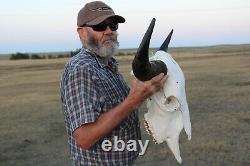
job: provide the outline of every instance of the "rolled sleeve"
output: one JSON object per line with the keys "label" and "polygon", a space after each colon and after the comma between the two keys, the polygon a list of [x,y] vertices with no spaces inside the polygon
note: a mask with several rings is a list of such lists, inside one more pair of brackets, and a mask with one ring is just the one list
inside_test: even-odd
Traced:
{"label": "rolled sleeve", "polygon": [[98,88],[95,84],[94,80],[92,79],[94,74],[90,69],[81,67],[75,67],[68,77],[68,80],[65,89],[65,101],[67,109],[67,115],[70,120],[70,127],[72,132],[77,128],[84,124],[92,122],[94,122],[100,114],[100,107],[98,93]]}

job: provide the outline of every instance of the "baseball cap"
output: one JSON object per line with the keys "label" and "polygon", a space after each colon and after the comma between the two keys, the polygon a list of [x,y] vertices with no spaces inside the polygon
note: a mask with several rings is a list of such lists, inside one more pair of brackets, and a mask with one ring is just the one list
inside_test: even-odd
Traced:
{"label": "baseball cap", "polygon": [[87,3],[79,12],[77,18],[77,26],[90,25],[96,25],[102,22],[108,18],[111,18],[118,23],[124,23],[125,21],[125,20],[122,16],[116,15],[111,7],[100,1],[92,1],[94,2]]}

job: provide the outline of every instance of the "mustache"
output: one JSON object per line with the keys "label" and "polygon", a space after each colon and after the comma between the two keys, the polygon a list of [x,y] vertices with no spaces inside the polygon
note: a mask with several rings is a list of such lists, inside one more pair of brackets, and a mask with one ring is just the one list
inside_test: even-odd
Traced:
{"label": "mustache", "polygon": [[102,43],[108,40],[110,40],[114,42],[117,42],[117,37],[113,35],[105,35],[104,37],[103,35]]}

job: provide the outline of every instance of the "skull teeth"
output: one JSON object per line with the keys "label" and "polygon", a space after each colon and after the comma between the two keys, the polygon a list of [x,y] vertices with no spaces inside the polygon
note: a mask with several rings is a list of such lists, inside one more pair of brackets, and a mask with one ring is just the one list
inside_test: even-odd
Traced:
{"label": "skull teeth", "polygon": [[144,119],[143,118],[145,128],[149,136],[150,135],[151,136],[155,144],[158,144],[156,140],[153,135],[152,131],[150,130],[148,122]]}
{"label": "skull teeth", "polygon": [[155,139],[154,137],[153,140],[156,145],[157,144],[159,143],[155,140]]}
{"label": "skull teeth", "polygon": [[151,135],[150,131],[149,130],[149,126],[146,120],[144,118],[144,125],[146,130],[149,135]]}

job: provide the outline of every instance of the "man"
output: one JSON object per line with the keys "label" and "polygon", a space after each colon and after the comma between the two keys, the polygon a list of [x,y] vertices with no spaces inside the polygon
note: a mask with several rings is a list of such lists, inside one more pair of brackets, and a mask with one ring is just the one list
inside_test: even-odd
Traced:
{"label": "man", "polygon": [[139,153],[139,149],[130,152],[126,149],[121,151],[107,150],[103,149],[103,141],[106,140],[113,142],[115,137],[126,142],[130,140],[136,140],[140,139],[140,130],[138,118],[136,111],[142,102],[148,97],[161,88],[167,77],[161,74],[146,82],[141,82],[137,80],[133,80],[131,90],[127,85],[122,76],[118,71],[116,60],[112,57],[117,52],[118,46],[117,35],[118,23],[124,23],[125,19],[119,15],[115,15],[114,11],[110,7],[104,3],[99,1],[95,1],[86,4],[78,13],[77,24],[77,31],[83,46],[82,50],[76,55],[69,60],[62,75],[60,87],[67,131],[73,165],[132,165]]}

